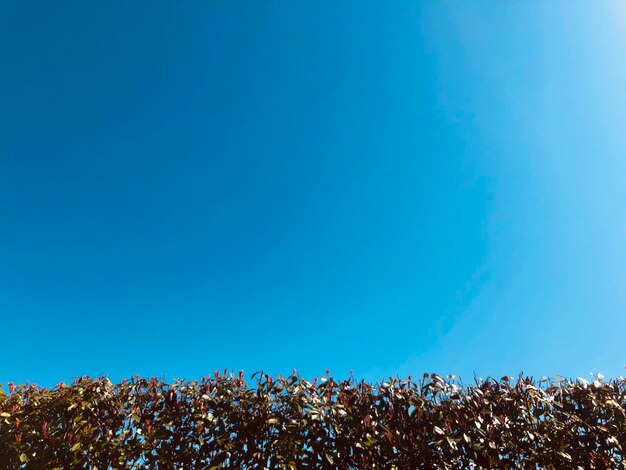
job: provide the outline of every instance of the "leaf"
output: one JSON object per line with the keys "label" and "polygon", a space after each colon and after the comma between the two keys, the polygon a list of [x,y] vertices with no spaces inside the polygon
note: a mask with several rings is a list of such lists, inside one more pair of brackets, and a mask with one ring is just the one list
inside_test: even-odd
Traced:
{"label": "leaf", "polygon": [[28,459],[26,454],[24,453],[23,452],[20,456],[20,461],[23,462],[27,462]]}
{"label": "leaf", "polygon": [[81,447],[81,443],[79,442],[75,444],[74,444],[71,449],[72,452],[74,452],[80,449]]}
{"label": "leaf", "polygon": [[562,456],[569,461],[573,460],[572,459],[572,457],[567,453],[563,451],[558,451],[557,453]]}
{"label": "leaf", "polygon": [[0,415],[2,417],[3,417],[7,418],[11,416],[12,415],[6,412],[2,412]]}

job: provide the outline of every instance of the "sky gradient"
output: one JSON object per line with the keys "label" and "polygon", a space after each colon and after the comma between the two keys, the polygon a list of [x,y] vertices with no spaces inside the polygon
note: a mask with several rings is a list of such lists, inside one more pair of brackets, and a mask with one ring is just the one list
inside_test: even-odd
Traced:
{"label": "sky gradient", "polygon": [[626,363],[626,118],[626,7],[623,2],[561,1],[242,2],[238,1],[35,2],[11,0],[0,4],[0,325],[4,364],[0,369],[0,383],[29,381],[49,385],[75,376],[107,374],[115,380],[135,374],[195,378],[221,368],[288,374],[294,367],[309,378],[329,370],[377,380],[388,374],[452,373],[465,377],[510,374],[588,376],[590,371],[620,376]]}

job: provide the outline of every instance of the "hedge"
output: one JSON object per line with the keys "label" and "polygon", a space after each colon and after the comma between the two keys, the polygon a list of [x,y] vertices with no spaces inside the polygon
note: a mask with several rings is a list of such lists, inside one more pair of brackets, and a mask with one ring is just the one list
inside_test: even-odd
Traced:
{"label": "hedge", "polygon": [[626,468],[623,449],[626,442],[626,379],[605,380],[599,375],[593,381],[556,379],[536,380],[526,377],[478,380],[468,386],[453,377],[425,375],[418,380],[393,378],[376,386],[356,379],[337,380],[327,376],[309,382],[297,374],[276,378],[262,373],[253,375],[250,386],[241,373],[237,375],[223,371],[201,380],[168,382],[155,378],[134,378],[115,385],[105,378],[79,378],[70,385],[60,384],[53,388],[8,384],[8,390],[0,389],[0,462],[3,468],[88,469],[139,468],[170,469],[462,469],[474,468],[571,469]]}

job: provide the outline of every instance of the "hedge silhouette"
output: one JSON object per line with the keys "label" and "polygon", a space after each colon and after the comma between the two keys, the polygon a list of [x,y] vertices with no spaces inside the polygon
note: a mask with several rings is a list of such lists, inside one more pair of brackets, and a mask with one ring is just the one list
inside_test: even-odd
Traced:
{"label": "hedge silhouette", "polygon": [[604,381],[600,375],[590,383],[583,380],[536,380],[526,377],[479,380],[467,386],[451,376],[425,375],[417,381],[393,378],[376,386],[352,379],[337,381],[329,376],[309,381],[296,374],[274,378],[260,372],[249,386],[243,377],[225,371],[199,381],[168,383],[162,380],[135,378],[115,385],[105,378],[81,378],[69,385],[60,384],[50,389],[27,385],[0,390],[0,461],[2,468],[111,469],[144,468],[167,469],[466,469],[470,468],[585,469],[625,468],[623,447],[626,443],[626,380]]}

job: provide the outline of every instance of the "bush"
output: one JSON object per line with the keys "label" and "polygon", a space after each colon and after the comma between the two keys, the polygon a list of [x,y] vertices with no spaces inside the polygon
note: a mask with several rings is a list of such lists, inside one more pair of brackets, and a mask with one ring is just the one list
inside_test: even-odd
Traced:
{"label": "bush", "polygon": [[337,381],[329,377],[308,381],[297,375],[273,378],[261,372],[250,387],[241,373],[237,376],[226,372],[196,381],[168,383],[162,380],[135,378],[115,385],[105,378],[83,378],[48,389],[32,385],[10,386],[8,392],[0,389],[0,461],[4,468],[123,469],[129,468],[240,469],[405,469],[502,468],[589,469],[623,468],[626,439],[626,380],[603,381],[600,376],[590,384],[583,380],[535,380],[525,377],[480,381],[466,386],[455,379],[426,374],[419,381],[394,379],[376,386],[352,379]]}

